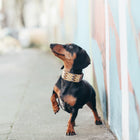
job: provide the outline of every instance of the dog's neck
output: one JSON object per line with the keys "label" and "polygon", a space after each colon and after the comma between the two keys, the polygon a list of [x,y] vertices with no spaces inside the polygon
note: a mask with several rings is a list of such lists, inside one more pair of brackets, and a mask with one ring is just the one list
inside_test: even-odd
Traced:
{"label": "dog's neck", "polygon": [[70,68],[72,69],[67,68],[64,66],[63,65],[61,69],[64,69],[64,71],[75,74],[82,74],[82,69],[76,69]]}
{"label": "dog's neck", "polygon": [[74,69],[72,65],[71,67],[72,64],[67,63],[69,64],[65,63],[64,64],[61,69],[64,69],[64,71],[69,72],[75,74],[82,74],[82,69]]}
{"label": "dog's neck", "polygon": [[78,69],[80,70],[76,69],[78,70],[72,69],[68,72],[75,74],[82,74],[82,70]]}

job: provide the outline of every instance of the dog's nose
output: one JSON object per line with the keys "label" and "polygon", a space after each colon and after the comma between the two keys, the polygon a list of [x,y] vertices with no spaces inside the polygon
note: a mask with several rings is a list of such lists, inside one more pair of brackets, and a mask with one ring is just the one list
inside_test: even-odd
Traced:
{"label": "dog's nose", "polygon": [[50,48],[53,49],[56,45],[57,44],[50,44]]}

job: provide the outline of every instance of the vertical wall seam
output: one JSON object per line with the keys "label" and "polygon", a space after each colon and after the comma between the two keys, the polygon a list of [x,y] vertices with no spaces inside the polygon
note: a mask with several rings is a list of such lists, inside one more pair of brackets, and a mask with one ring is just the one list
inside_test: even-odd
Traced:
{"label": "vertical wall seam", "polygon": [[88,8],[89,6],[88,11],[88,15],[89,29],[89,53],[91,60],[91,77],[90,81],[91,79],[91,84],[95,83],[94,82],[94,81],[93,78],[94,80],[93,75],[93,58],[92,60],[93,53],[92,48],[91,37],[92,39],[91,34],[92,30],[91,21],[91,0],[88,0]]}
{"label": "vertical wall seam", "polygon": [[126,20],[126,7],[127,1],[125,0],[119,0],[119,22],[120,38],[120,49],[121,71],[121,78],[122,94],[122,140],[129,140],[129,101],[128,84],[128,77],[127,60],[127,32],[126,25],[127,27]]}
{"label": "vertical wall seam", "polygon": [[109,75],[110,71],[109,62],[109,23],[108,8],[108,2],[109,1],[105,0],[105,33],[106,45],[105,43],[106,47],[106,73],[107,87],[107,98],[108,102],[107,100],[108,111],[107,109],[108,113],[107,112],[108,115],[108,123],[110,126],[110,79]]}

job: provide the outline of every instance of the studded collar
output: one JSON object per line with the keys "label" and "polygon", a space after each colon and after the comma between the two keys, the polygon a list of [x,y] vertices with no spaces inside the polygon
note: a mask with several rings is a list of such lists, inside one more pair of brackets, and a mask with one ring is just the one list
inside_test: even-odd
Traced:
{"label": "studded collar", "polygon": [[74,82],[78,83],[79,82],[81,81],[83,77],[83,73],[81,74],[75,74],[68,72],[67,72],[63,70],[62,74],[62,78],[67,81]]}

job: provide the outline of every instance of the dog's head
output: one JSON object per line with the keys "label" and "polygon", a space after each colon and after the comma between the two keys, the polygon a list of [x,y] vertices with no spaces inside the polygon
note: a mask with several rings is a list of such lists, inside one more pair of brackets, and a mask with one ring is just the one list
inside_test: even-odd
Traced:
{"label": "dog's head", "polygon": [[56,57],[60,58],[64,63],[64,67],[68,70],[70,71],[72,69],[76,70],[80,70],[86,68],[90,63],[90,59],[88,55],[85,50],[75,44],[68,44],[64,45],[58,44],[51,44],[50,47],[52,50],[52,51]]}

